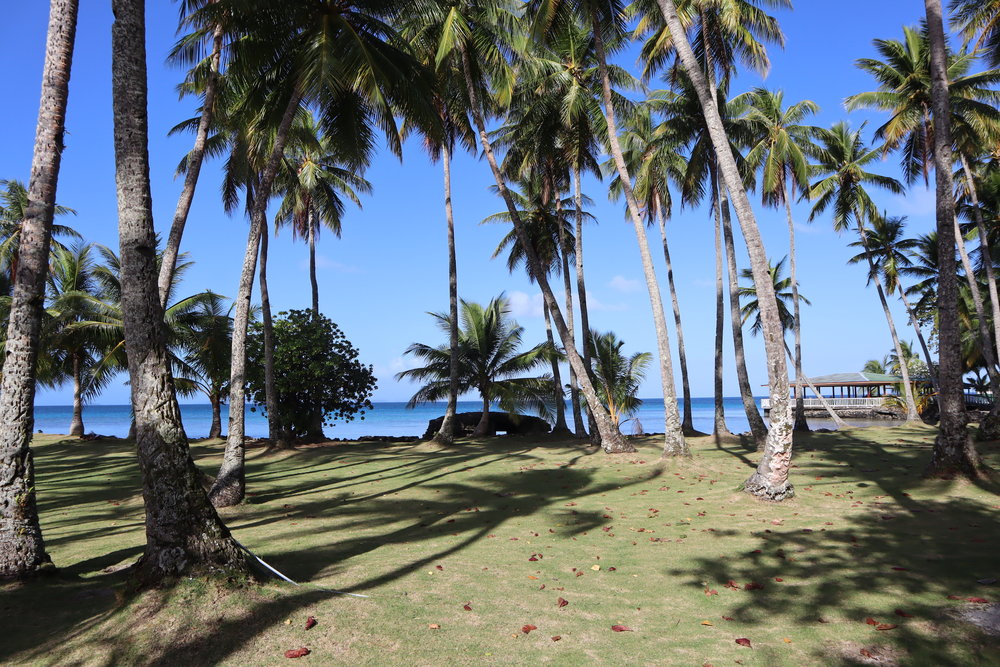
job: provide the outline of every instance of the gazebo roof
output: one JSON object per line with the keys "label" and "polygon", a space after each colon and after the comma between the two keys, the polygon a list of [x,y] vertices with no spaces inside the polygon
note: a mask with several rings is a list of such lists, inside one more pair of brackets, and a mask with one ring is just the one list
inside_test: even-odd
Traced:
{"label": "gazebo roof", "polygon": [[828,386],[833,385],[837,386],[854,385],[876,385],[897,384],[902,382],[902,378],[894,375],[881,374],[868,372],[852,372],[848,373],[838,373],[814,377],[809,378],[813,384],[819,386]]}

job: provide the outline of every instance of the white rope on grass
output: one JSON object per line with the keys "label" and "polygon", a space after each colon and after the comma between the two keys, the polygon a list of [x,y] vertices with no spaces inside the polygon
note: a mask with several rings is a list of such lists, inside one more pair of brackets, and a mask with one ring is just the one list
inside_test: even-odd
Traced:
{"label": "white rope on grass", "polygon": [[[255,559],[266,568],[284,580],[296,586],[301,586],[301,584],[296,582],[279,571],[250,550],[237,540],[231,536],[234,542],[249,555]],[[370,598],[366,595],[353,593],[329,589],[313,584],[314,587],[324,591],[336,594],[362,598]]]}

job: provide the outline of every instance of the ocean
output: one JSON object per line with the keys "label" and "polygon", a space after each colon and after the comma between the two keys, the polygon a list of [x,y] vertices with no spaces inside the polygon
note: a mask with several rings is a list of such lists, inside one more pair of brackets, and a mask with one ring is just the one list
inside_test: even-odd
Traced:
{"label": "ocean", "polygon": [[[441,416],[445,408],[444,403],[424,404],[408,410],[405,402],[377,402],[365,416],[350,422],[337,422],[325,428],[326,435],[331,438],[355,439],[364,436],[422,436],[429,420]],[[86,432],[109,436],[125,437],[129,430],[131,415],[129,405],[89,405],[84,408],[83,418]],[[35,431],[60,434],[68,432],[72,411],[71,406],[37,405],[35,409]],[[181,411],[185,429],[190,438],[206,438],[211,424],[211,407],[206,404],[181,404]],[[644,433],[664,432],[663,399],[645,399],[636,416]],[[713,398],[692,398],[693,425],[697,430],[710,433],[713,425]],[[741,400],[737,396],[723,399],[727,424],[730,431],[736,433],[749,431]],[[246,434],[251,437],[267,437],[267,422],[259,410],[253,411],[248,405],[246,423]],[[481,401],[459,401],[458,412],[480,411]],[[810,428],[834,428],[833,422],[810,418]],[[628,434],[635,432],[635,421],[622,424],[622,432]],[[227,406],[223,406],[222,419],[225,432],[227,416]],[[572,413],[567,406],[567,420],[572,428]],[[851,420],[852,425],[867,425],[861,421]]]}

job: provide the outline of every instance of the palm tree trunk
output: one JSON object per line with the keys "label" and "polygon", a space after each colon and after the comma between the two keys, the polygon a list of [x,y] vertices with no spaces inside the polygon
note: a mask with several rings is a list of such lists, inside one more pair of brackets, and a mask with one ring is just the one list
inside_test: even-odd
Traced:
{"label": "palm tree trunk", "polygon": [[952,145],[947,70],[947,48],[945,43],[941,4],[940,0],[924,0],[930,45],[934,134],[934,152],[936,184],[936,209],[939,263],[938,292],[939,327],[939,374],[941,414],[939,428],[927,474],[933,476],[946,476],[961,474],[971,477],[978,476],[981,463],[966,428],[966,415],[962,384],[962,368],[957,304],[958,298],[957,278],[954,257],[954,202],[952,190]]}
{"label": "palm tree trunk", "polygon": [[115,156],[121,264],[122,306],[133,410],[136,424],[136,445],[142,477],[146,520],[146,547],[137,569],[140,580],[148,583],[197,571],[229,571],[243,576],[249,572],[246,557],[217,515],[200,484],[200,475],[191,458],[173,385],[165,342],[163,309],[159,302],[149,175],[144,8],[143,0],[113,0],[112,57]]}
{"label": "palm tree trunk", "polygon": [[887,301],[879,273],[869,250],[867,238],[867,230],[861,222],[861,216],[856,214],[859,226],[859,235],[869,267],[871,279],[875,284],[886,318],[892,339],[896,356],[899,361],[900,373],[902,378],[907,421],[917,421],[919,417],[913,395],[912,386],[909,379],[909,373],[899,340],[892,315]]}
{"label": "palm tree trunk", "polygon": [[609,76],[600,23],[595,10],[592,18],[595,47],[602,84],[604,110],[611,152],[618,173],[638,244],[645,279],[649,296],[656,334],[660,365],[661,386],[663,393],[665,428],[663,456],[691,456],[690,451],[685,438],[678,409],[669,338],[662,300],[650,250],[644,222],[631,186],[631,181],[618,138]]}
{"label": "palm tree trunk", "polygon": [[935,394],[939,393],[939,386],[934,368],[933,361],[925,338],[921,329],[914,310],[906,297],[906,292],[901,287],[900,295],[905,309],[916,334],[924,356],[927,365],[929,378],[932,384]]}
{"label": "palm tree trunk", "polygon": [[607,411],[600,403],[582,359],[576,349],[541,264],[530,242],[525,228],[507,188],[503,175],[496,160],[485,124],[485,120],[472,74],[472,67],[468,52],[463,46],[460,50],[463,63],[463,71],[472,112],[483,149],[501,196],[510,215],[519,241],[524,249],[530,273],[535,277],[552,314],[553,320],[564,346],[570,365],[574,367],[581,385],[581,390],[595,419],[597,430],[600,434],[602,446],[607,453],[635,452],[635,448],[627,441],[613,424]]}
{"label": "palm tree trunk", "polygon": [[[803,382],[814,392],[823,407],[839,429],[848,427],[847,423],[843,421],[833,408],[822,395],[820,391],[807,376],[800,372],[797,372],[796,379],[796,384],[800,387]],[[794,361],[794,357],[792,351],[785,345],[787,358]],[[798,393],[800,394],[805,393],[799,388]]]}
{"label": "palm tree trunk", "polygon": [[221,24],[215,27],[209,77],[206,84],[201,114],[193,148],[187,159],[184,184],[177,205],[163,254],[158,280],[158,289],[161,306],[166,307],[174,274],[181,241],[202,166],[209,129],[213,121],[215,100],[217,93],[223,38],[224,32]]}
{"label": "palm tree trunk", "polygon": [[260,229],[259,282],[261,297],[264,361],[265,391],[265,409],[267,414],[268,428],[268,438],[271,446],[282,447],[291,446],[283,436],[285,432],[279,418],[277,402],[277,395],[275,383],[275,347],[272,312],[270,304],[267,277],[267,269],[269,238],[269,231],[265,220]]}
{"label": "palm tree trunk", "polygon": [[69,433],[72,436],[82,436],[85,432],[84,424],[82,418],[82,411],[83,407],[80,356],[80,352],[73,352],[72,357],[73,401],[73,410]]}
{"label": "palm tree trunk", "polygon": [[764,453],[756,472],[744,483],[744,489],[754,495],[773,500],[780,500],[793,496],[794,490],[788,479],[793,441],[788,379],[781,320],[770,276],[767,256],[758,227],[716,105],[677,14],[673,0],[657,0],[685,69],[693,83],[706,118],[706,123],[716,154],[724,185],[732,195],[750,259],[750,266],[757,291],[761,314],[768,372],[771,407],[770,419],[771,423]]}
{"label": "palm tree trunk", "polygon": [[723,370],[724,366],[723,347],[724,325],[724,295],[723,268],[724,258],[721,239],[722,229],[721,209],[718,194],[719,190],[716,170],[713,164],[709,164],[712,193],[711,197],[714,219],[716,290],[715,336],[714,359],[714,408],[713,435],[717,444],[726,436],[731,435],[725,420]]}
{"label": "palm tree trunk", "polygon": [[[801,334],[800,308],[797,281],[794,221],[786,188],[783,181],[782,186],[782,198],[785,204],[789,233],[789,250],[790,272],[793,306],[794,363],[796,378],[804,377],[802,371]],[[793,430],[806,433],[810,430],[804,414],[804,392],[798,387],[795,396],[794,419]]]}
{"label": "palm tree trunk", "polygon": [[451,185],[451,163],[450,148],[447,141],[443,141],[441,149],[441,157],[443,165],[445,208],[447,227],[449,278],[449,348],[450,352],[449,371],[449,391],[446,411],[440,428],[432,440],[442,444],[450,444],[454,442],[455,424],[455,416],[457,409],[459,362],[458,353],[458,306],[457,267]]}
{"label": "palm tree trunk", "polygon": [[33,429],[33,409],[36,381],[35,370],[38,352],[44,290],[64,132],[69,78],[74,45],[79,0],[51,0],[39,112],[28,192],[29,205],[22,225],[21,256],[15,273],[0,394],[0,578],[28,576],[49,563],[38,519],[32,453],[29,446]]}
{"label": "palm tree trunk", "polygon": [[212,419],[210,429],[208,436],[209,439],[220,438],[221,436],[221,398],[218,393],[214,393],[209,396],[212,413]]}
{"label": "palm tree trunk", "polygon": [[[750,382],[746,364],[742,320],[740,310],[738,276],[735,255],[735,245],[727,194],[725,186],[721,182],[719,196],[729,284],[730,317],[734,343],[735,366],[741,398],[754,440],[759,447],[766,447],[768,430],[758,409]],[[784,338],[781,342],[784,348]]]}
{"label": "palm tree trunk", "polygon": [[[565,397],[562,385],[558,359],[553,356],[551,363],[553,378],[553,396],[554,406],[556,410],[556,421],[552,431],[553,434],[563,435],[569,433],[565,417]],[[547,341],[550,346],[555,350],[555,345],[552,332],[550,311],[547,306],[543,302],[543,312],[545,324]]]}
{"label": "palm tree trunk", "polygon": [[316,267],[316,254],[315,227],[314,214],[311,206],[308,213],[308,232],[309,260],[309,266],[312,300],[312,311],[314,317],[318,317],[320,312],[319,307],[319,292]]}
{"label": "palm tree trunk", "polygon": [[265,215],[273,184],[291,125],[301,97],[298,93],[293,93],[288,103],[277,131],[273,148],[254,198],[246,250],[235,305],[234,324],[233,328],[228,431],[227,440],[222,466],[210,493],[213,504],[218,507],[230,506],[242,501],[245,493],[244,445],[245,429],[245,387],[246,339],[249,320],[251,295],[262,228],[266,224]]}
{"label": "palm tree trunk", "polygon": [[490,433],[489,421],[490,419],[490,402],[485,393],[483,393],[482,400],[482,408],[480,420],[474,430],[473,435],[475,437],[484,437]]}
{"label": "palm tree trunk", "polygon": [[[584,367],[589,377],[591,366],[591,348],[588,301],[586,293],[583,252],[583,207],[580,166],[576,164],[572,168],[574,185],[574,201],[576,217],[575,222],[575,246],[574,251],[577,291],[580,313],[582,348]],[[595,418],[588,402],[585,407],[588,423],[588,429],[592,444],[600,446],[600,435]],[[582,383],[577,375],[578,371],[571,365],[571,369],[578,380]],[[582,434],[578,429],[577,436],[582,438]]]}
{"label": "palm tree trunk", "polygon": [[[575,341],[575,323],[572,290],[572,278],[570,274],[569,263],[570,250],[565,228],[560,221],[559,230],[559,239],[562,275],[564,286],[564,297],[566,312],[566,321],[570,336]],[[571,408],[574,422],[574,433],[576,437],[583,437],[585,431],[579,397],[579,389],[574,369],[569,367]]]}
{"label": "palm tree trunk", "polygon": [[677,334],[679,360],[682,382],[682,392],[684,404],[682,423],[682,428],[687,436],[694,433],[691,396],[681,316],[670,256],[664,216],[660,199],[655,199],[655,212],[660,232],[667,271],[668,285],[670,293]]}

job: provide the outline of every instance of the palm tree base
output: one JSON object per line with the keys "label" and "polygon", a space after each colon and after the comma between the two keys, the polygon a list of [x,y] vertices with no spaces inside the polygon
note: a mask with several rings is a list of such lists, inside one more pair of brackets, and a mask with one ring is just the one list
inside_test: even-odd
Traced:
{"label": "palm tree base", "polygon": [[778,485],[773,484],[758,472],[756,472],[743,484],[743,490],[747,493],[763,500],[778,502],[794,497],[794,487],[790,482],[786,481]]}
{"label": "palm tree base", "polygon": [[995,403],[986,417],[981,420],[977,432],[976,439],[982,441],[989,441],[1000,440],[1000,404]]}
{"label": "palm tree base", "polygon": [[451,446],[455,444],[454,438],[443,433],[439,431],[439,432],[435,434],[433,438],[431,438],[429,442],[440,445],[445,446]]}
{"label": "palm tree base", "polygon": [[924,478],[939,479],[951,479],[957,477],[964,477],[971,480],[980,480],[985,478],[989,469],[981,460],[973,445],[971,436],[967,433],[961,433],[954,437],[949,437],[942,429],[936,438],[931,460],[924,474]]}

